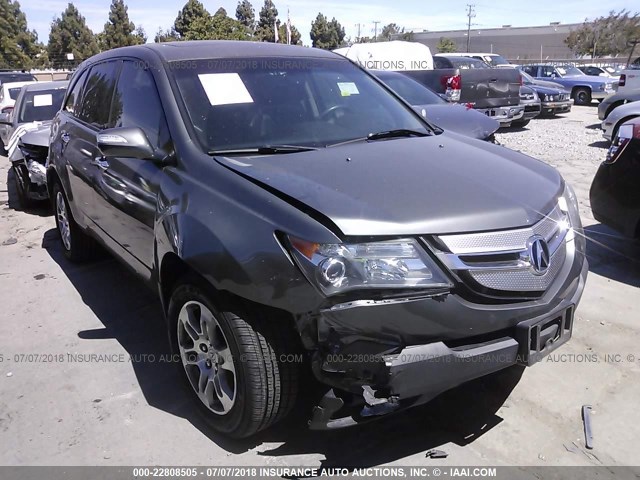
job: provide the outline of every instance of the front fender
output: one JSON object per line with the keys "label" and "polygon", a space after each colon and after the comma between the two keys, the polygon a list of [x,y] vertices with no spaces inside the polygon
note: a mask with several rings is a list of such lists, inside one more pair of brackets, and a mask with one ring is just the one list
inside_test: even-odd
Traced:
{"label": "front fender", "polygon": [[325,299],[307,280],[278,241],[278,232],[287,232],[303,238],[335,239],[334,235],[317,222],[276,196],[224,169],[219,178],[227,177],[227,181],[204,184],[191,178],[183,178],[177,182],[168,181],[159,195],[158,214],[155,226],[155,236],[158,273],[162,271],[163,262],[168,253],[174,254],[219,291],[225,291],[242,298],[297,314],[319,308]]}

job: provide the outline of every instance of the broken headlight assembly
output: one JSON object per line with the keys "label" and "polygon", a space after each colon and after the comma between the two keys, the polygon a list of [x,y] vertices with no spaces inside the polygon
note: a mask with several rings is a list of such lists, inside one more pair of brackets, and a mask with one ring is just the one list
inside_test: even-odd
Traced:
{"label": "broken headlight assembly", "polygon": [[354,290],[425,289],[450,288],[451,284],[443,273],[416,240],[410,238],[373,242],[357,243],[321,244],[292,237],[288,237],[291,252],[297,263],[309,281],[320,289],[323,294],[330,296]]}

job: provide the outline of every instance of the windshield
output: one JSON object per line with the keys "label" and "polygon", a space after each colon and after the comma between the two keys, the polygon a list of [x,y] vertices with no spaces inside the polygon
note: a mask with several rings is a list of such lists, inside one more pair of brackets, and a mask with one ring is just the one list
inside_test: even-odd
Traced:
{"label": "windshield", "polygon": [[220,60],[206,59],[189,62],[192,69],[168,67],[174,74],[188,117],[184,119],[192,124],[198,141],[206,151],[254,149],[262,146],[287,145],[322,147],[368,136],[372,133],[404,129],[428,133],[427,127],[412,110],[397,100],[372,78],[346,59],[293,58],[270,58],[264,57]]}
{"label": "windshield", "polygon": [[507,60],[503,57],[499,55],[482,55],[482,60],[491,66],[505,65],[509,65],[509,61]]}
{"label": "windshield", "polygon": [[579,75],[581,76],[585,74],[582,71],[575,67],[571,66],[558,66],[560,67],[556,67],[556,69],[560,75],[565,76],[572,76]]}
{"label": "windshield", "polygon": [[57,88],[57,89],[34,91],[26,91],[23,97],[18,118],[18,123],[27,123],[37,121],[43,121],[52,120],[56,113],[60,110],[65,93],[66,88]]}
{"label": "windshield", "polygon": [[374,72],[375,77],[376,76],[393,90],[408,103],[414,106],[434,104],[445,104],[447,102],[436,94],[426,87],[400,73],[392,72]]}
{"label": "windshield", "polygon": [[474,58],[464,57],[448,57],[451,62],[455,68],[466,69],[485,69],[489,67],[488,64],[480,60]]}
{"label": "windshield", "polygon": [[520,72],[523,79],[523,83],[526,85],[533,84],[534,82],[533,78],[527,73],[521,70]]}
{"label": "windshield", "polygon": [[36,78],[32,74],[20,73],[0,73],[0,83],[10,83],[15,82],[32,81],[36,81]]}
{"label": "windshield", "polygon": [[16,100],[21,90],[21,87],[16,87],[14,88],[9,88],[9,95],[12,100]]}

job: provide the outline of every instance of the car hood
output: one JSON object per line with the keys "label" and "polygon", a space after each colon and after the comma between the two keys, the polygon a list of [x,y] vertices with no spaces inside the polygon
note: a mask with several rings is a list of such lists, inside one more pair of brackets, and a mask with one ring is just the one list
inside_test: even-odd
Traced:
{"label": "car hood", "polygon": [[553,95],[567,93],[565,89],[560,86],[556,87],[543,86],[535,84],[527,85],[530,88],[534,90],[539,94],[544,94]]}
{"label": "car hood", "polygon": [[447,131],[452,131],[473,138],[483,140],[487,138],[498,130],[500,126],[499,122],[471,108],[455,104],[431,104],[427,105],[417,105],[413,108],[420,113],[424,110],[428,121]]}
{"label": "car hood", "polygon": [[563,91],[566,90],[564,86],[558,83],[544,80],[540,80],[536,79],[534,83],[535,86],[539,86],[551,88],[556,89]]}
{"label": "car hood", "polygon": [[481,231],[511,228],[534,224],[553,208],[561,191],[562,179],[556,170],[540,161],[500,146],[472,139],[453,133],[443,133],[434,136],[359,143],[293,154],[245,157],[214,157],[221,164],[304,210],[313,210],[326,218],[328,227],[333,228],[332,224],[345,235],[402,235]]}
{"label": "car hood", "polygon": [[45,147],[49,147],[49,140],[51,128],[51,122],[45,122],[47,123],[42,123],[32,130],[29,130],[20,137],[20,141],[25,144]]}

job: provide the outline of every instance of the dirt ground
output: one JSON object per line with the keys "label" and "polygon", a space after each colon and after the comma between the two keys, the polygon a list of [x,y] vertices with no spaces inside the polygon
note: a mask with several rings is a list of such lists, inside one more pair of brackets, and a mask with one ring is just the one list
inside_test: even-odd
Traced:
{"label": "dirt ground", "polygon": [[[590,273],[582,301],[577,311],[573,339],[547,360],[529,369],[513,368],[455,389],[422,407],[357,428],[331,432],[311,432],[306,429],[307,410],[296,411],[288,421],[247,441],[230,441],[212,431],[201,420],[179,387],[178,369],[161,359],[168,351],[159,305],[152,293],[109,256],[86,265],[72,265],[64,259],[52,216],[45,209],[27,212],[16,210],[16,196],[11,185],[8,160],[0,157],[0,444],[0,465],[183,465],[328,466],[425,465],[425,451],[436,447],[450,453],[441,465],[631,465],[640,463],[637,448],[640,435],[640,316],[639,312],[640,246],[594,221],[589,208],[588,188],[607,147],[600,134],[595,106],[577,107],[563,118],[534,120],[527,128],[498,134],[499,141],[556,166],[577,191],[587,235]],[[594,450],[585,450],[581,409],[584,404],[593,405]]]}

